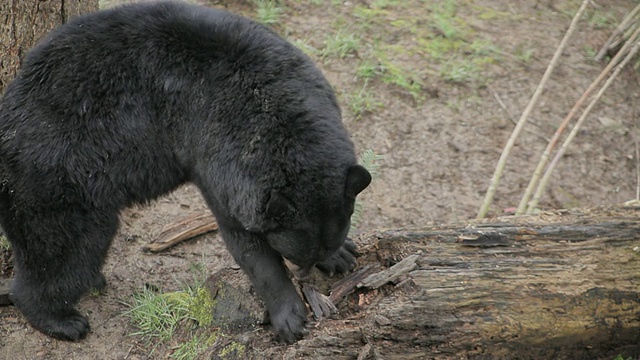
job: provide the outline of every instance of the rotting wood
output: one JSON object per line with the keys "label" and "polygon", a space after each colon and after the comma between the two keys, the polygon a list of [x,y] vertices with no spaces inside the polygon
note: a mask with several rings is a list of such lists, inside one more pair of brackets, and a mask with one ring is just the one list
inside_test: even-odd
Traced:
{"label": "rotting wood", "polygon": [[[546,212],[536,216],[511,217],[444,226],[384,231],[361,236],[357,240],[362,255],[358,260],[361,266],[378,266],[389,257],[400,259],[417,254],[416,268],[406,273],[407,280],[397,284],[387,283],[377,289],[359,288],[336,304],[341,314],[322,321],[313,328],[310,335],[286,351],[289,358],[339,359],[368,358],[401,359],[411,358],[430,359],[590,359],[640,355],[640,211],[632,208],[607,207],[598,209]],[[259,349],[272,355],[276,348]]]}
{"label": "rotting wood", "polygon": [[218,228],[217,222],[213,216],[209,214],[203,214],[182,219],[165,227],[158,236],[156,240],[151,243],[144,246],[143,249],[147,251],[155,252],[159,252],[177,244],[177,243],[217,230]]}

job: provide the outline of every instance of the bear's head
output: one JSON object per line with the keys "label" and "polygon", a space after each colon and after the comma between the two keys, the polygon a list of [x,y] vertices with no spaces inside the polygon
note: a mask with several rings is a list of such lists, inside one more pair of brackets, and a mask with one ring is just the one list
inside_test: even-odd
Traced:
{"label": "bear's head", "polygon": [[353,165],[348,168],[344,182],[339,189],[326,189],[339,193],[341,196],[312,197],[314,203],[304,204],[295,204],[283,194],[276,190],[272,190],[265,211],[267,217],[277,224],[274,228],[264,234],[271,247],[292,263],[300,268],[303,273],[311,269],[315,264],[328,258],[342,246],[348,234],[351,224],[350,218],[354,211],[355,197],[371,183],[371,175],[365,168],[359,165]]}

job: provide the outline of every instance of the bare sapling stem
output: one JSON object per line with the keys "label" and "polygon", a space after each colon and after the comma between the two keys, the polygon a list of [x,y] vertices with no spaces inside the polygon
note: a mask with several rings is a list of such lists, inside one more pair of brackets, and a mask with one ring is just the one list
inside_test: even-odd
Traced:
{"label": "bare sapling stem", "polygon": [[614,71],[591,101],[578,120],[570,133],[561,146],[546,170],[537,188],[533,198],[527,209],[527,213],[532,213],[538,203],[541,196],[545,189],[549,179],[558,163],[566,151],[570,143],[574,139],[587,116],[592,109],[605,92],[629,61],[637,54],[640,47],[640,42],[636,42],[622,62],[616,67]]}
{"label": "bare sapling stem", "polygon": [[537,185],[548,162],[550,155],[562,134],[569,123],[586,100],[596,88],[600,82],[604,79],[626,54],[633,43],[640,35],[640,27],[638,27],[623,47],[602,71],[599,75],[590,85],[574,105],[558,127],[543,153],[516,210],[516,215],[521,215],[527,211],[528,204],[534,189]]}
{"label": "bare sapling stem", "polygon": [[493,200],[500,179],[503,173],[510,151],[513,147],[516,140],[525,125],[530,114],[537,103],[539,98],[543,91],[547,82],[556,66],[569,40],[576,28],[578,22],[590,1],[591,0],[584,0],[582,4],[572,20],[568,29],[564,37],[558,46],[540,82],[528,104],[511,134],[505,146],[498,162],[482,204],[477,215],[478,219],[484,218]]}

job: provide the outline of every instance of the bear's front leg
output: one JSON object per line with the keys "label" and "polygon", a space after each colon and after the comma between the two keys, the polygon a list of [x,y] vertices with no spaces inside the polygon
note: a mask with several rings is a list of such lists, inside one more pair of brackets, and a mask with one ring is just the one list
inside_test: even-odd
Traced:
{"label": "bear's front leg", "polygon": [[265,239],[256,234],[244,231],[229,231],[221,227],[221,232],[227,246],[235,260],[249,277],[252,284],[258,294],[263,300],[269,313],[272,326],[279,340],[288,343],[292,343],[308,333],[305,327],[308,312],[304,303],[296,291],[286,270],[282,256],[270,247]]}

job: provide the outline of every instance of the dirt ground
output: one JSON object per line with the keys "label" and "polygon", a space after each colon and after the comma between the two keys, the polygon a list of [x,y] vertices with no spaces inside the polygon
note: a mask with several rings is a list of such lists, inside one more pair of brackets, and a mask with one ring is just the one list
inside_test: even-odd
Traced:
{"label": "dirt ground", "polygon": [[[383,156],[378,176],[360,198],[364,205],[359,231],[452,222],[475,217],[504,144],[532,94],[581,0],[506,1],[498,0],[462,0],[442,2],[454,5],[455,13],[450,21],[463,35],[440,34],[446,30],[436,22],[434,3],[421,0],[399,1],[286,1],[280,3],[286,6],[274,28],[289,39],[321,50],[326,44],[328,35],[345,28],[361,39],[358,47],[342,57],[312,53],[340,96],[345,121],[359,152],[370,149]],[[188,185],[146,207],[137,207],[123,212],[121,229],[114,242],[104,269],[108,284],[105,294],[85,297],[78,307],[92,323],[92,333],[83,342],[73,343],[53,340],[30,328],[14,307],[0,307],[0,359],[135,359],[166,358],[171,352],[170,345],[149,355],[150,348],[130,333],[136,331],[123,314],[131,295],[149,284],[173,291],[193,277],[193,264],[204,264],[210,273],[234,264],[217,234],[206,235],[155,255],[141,250],[166,225],[182,217],[207,211],[196,188]],[[636,102],[640,88],[636,72],[627,68],[593,111],[557,169],[542,200],[540,208],[563,208],[624,202],[636,197],[637,142],[640,136]],[[623,15],[638,2],[630,0],[599,0],[581,23],[531,118],[531,122],[516,143],[489,214],[500,215],[516,206],[539,158],[556,126],[604,66],[591,59]],[[471,44],[483,44],[483,59],[468,66],[466,77],[453,78],[447,64],[479,54]],[[256,17],[256,6],[250,1],[212,1],[211,5]],[[364,88],[370,90],[372,110],[361,112],[352,108],[352,96]],[[453,39],[448,51],[436,54],[427,42],[439,36]],[[365,81],[358,75],[363,63],[384,51],[374,62],[376,75]],[[11,270],[7,258],[0,258],[0,276]],[[392,78],[390,74],[403,75],[404,82]],[[366,13],[362,8],[380,10]]]}

